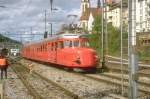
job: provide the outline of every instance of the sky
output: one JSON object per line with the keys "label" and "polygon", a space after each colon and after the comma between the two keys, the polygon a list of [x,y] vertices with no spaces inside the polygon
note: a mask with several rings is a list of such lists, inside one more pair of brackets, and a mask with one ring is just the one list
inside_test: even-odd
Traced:
{"label": "sky", "polygon": [[[21,41],[21,40],[25,41],[37,39],[42,39],[43,35],[39,35],[44,33],[44,26],[45,12],[46,9],[47,13],[47,30],[50,31],[50,24],[48,23],[53,23],[53,31],[57,32],[60,28],[61,24],[68,23],[75,19],[76,21],[80,20],[79,19],[79,17],[77,18],[76,19],[74,17],[70,18],[67,18],[68,15],[76,15],[80,16],[80,6],[81,0],[53,0],[53,8],[56,8],[57,10],[51,12],[50,9],[50,0],[0,0],[0,6],[5,6],[1,8],[0,9],[0,32],[6,36],[7,36],[13,39]],[[96,6],[96,4],[97,0],[91,0],[91,4],[92,6]],[[31,27],[32,29],[32,33],[38,35],[31,36]]]}

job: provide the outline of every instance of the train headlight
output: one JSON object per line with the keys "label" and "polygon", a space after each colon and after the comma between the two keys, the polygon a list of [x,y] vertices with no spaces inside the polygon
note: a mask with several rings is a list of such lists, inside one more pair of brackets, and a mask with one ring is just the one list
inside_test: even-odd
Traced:
{"label": "train headlight", "polygon": [[76,64],[81,64],[81,61],[79,56],[77,56],[74,62],[78,63]]}

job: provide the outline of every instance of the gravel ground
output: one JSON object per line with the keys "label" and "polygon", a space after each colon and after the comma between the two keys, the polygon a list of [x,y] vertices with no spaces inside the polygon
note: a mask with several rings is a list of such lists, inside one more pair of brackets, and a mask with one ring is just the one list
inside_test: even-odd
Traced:
{"label": "gravel ground", "polygon": [[[150,84],[150,77],[139,77],[139,81],[144,82],[148,84]],[[116,77],[121,77],[121,74],[115,73],[105,73],[103,74],[110,75]],[[148,87],[144,85],[139,85],[139,88],[141,88],[147,91],[149,90],[150,93],[150,86]],[[122,76],[126,79],[128,79],[130,77],[126,74],[125,74]],[[100,77],[102,76],[99,75],[93,75],[99,78]],[[128,82],[124,81],[124,84],[128,84]],[[143,96],[144,95],[140,93],[139,96]]]}
{"label": "gravel ground", "polygon": [[7,99],[33,99],[33,97],[29,94],[27,89],[26,88],[22,83],[20,79],[19,80],[16,74],[15,74],[11,68],[9,68],[8,71],[8,78],[4,80],[4,98]]}
{"label": "gravel ground", "polygon": [[34,78],[32,77],[30,77],[26,80],[28,80],[31,85],[32,83],[32,86],[36,89],[38,93],[42,95],[44,99],[70,99],[72,98],[66,95],[65,94],[62,90],[61,92],[60,89],[55,87],[55,86],[50,84],[45,81],[44,81],[38,77],[34,76]]}
{"label": "gravel ground", "polygon": [[[108,94],[113,92],[111,91],[116,89],[116,87],[115,86],[111,86],[107,85],[104,83],[100,83],[100,82],[89,79],[86,78],[78,75],[61,70],[51,67],[46,66],[44,65],[38,64],[34,62],[33,64],[34,66],[34,71],[35,71],[39,73],[45,77],[47,77],[47,78],[52,80],[63,86],[76,94],[77,94],[83,98],[88,99],[111,99],[109,98],[105,98],[107,97],[103,94],[106,93]],[[28,63],[28,61],[26,60],[21,60],[20,62],[27,65]]]}
{"label": "gravel ground", "polygon": [[[150,77],[139,77],[139,81],[145,82],[146,83],[150,83]],[[116,73],[112,73],[111,72],[107,73],[104,74],[107,74],[115,76],[121,77],[121,74]],[[126,74],[123,75],[123,77],[126,79],[130,77]]]}

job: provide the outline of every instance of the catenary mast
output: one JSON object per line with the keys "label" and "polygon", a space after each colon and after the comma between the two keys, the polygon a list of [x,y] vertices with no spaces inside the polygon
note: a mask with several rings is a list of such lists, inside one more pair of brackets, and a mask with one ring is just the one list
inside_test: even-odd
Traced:
{"label": "catenary mast", "polygon": [[129,91],[129,99],[137,99],[138,94],[137,91],[137,82],[138,78],[137,74],[138,68],[137,53],[136,46],[136,0],[128,0],[128,5],[129,17],[128,15],[129,19],[129,23],[128,27],[129,37],[128,45],[129,63],[129,84],[130,82]]}

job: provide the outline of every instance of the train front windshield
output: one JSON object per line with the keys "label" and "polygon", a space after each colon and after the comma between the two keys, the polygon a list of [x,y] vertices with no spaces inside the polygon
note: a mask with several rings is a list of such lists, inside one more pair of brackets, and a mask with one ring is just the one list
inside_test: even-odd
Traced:
{"label": "train front windshield", "polygon": [[65,48],[70,47],[89,47],[89,43],[88,40],[68,40],[64,42],[64,44]]}

